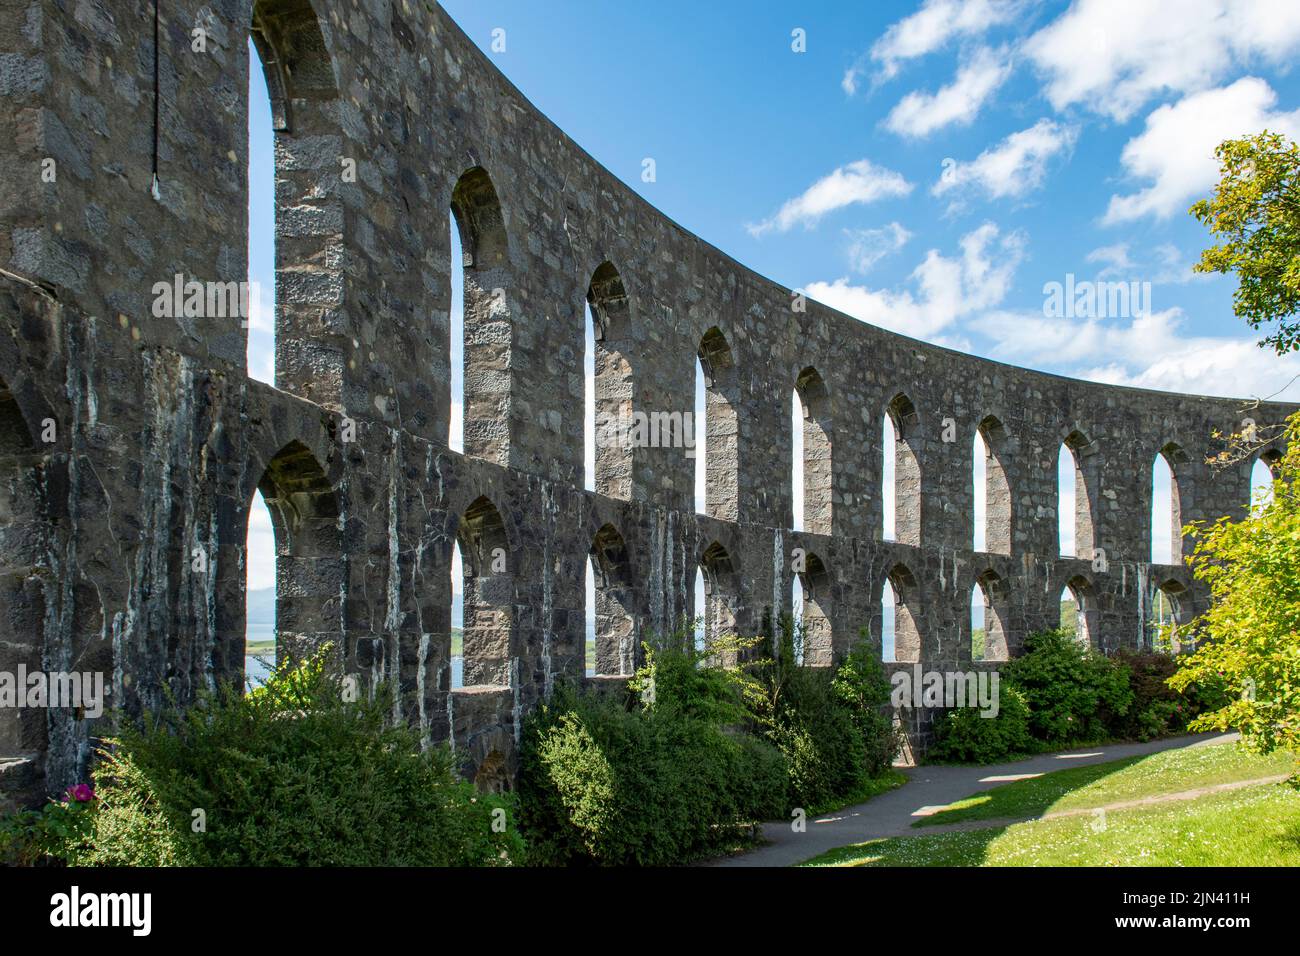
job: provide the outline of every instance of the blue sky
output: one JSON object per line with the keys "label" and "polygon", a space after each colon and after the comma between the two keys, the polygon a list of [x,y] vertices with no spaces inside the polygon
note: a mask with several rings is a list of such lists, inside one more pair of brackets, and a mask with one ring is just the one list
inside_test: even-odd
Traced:
{"label": "blue sky", "polygon": [[[1065,374],[1152,387],[1229,394],[1274,394],[1300,371],[1300,361],[1262,353],[1230,309],[1234,280],[1190,273],[1208,234],[1185,211],[1217,178],[1211,150],[1218,141],[1269,126],[1298,136],[1300,85],[1288,65],[1300,49],[1300,4],[1181,0],[1175,17],[1168,2],[1028,2],[977,0],[918,3],[659,3],[652,6],[553,0],[446,0],[444,8],[529,99],[608,169],[676,221],[758,272],[872,323],[977,354]],[[1044,317],[1044,285],[1067,277],[1151,283],[1150,315],[1067,320]],[[640,179],[645,157],[655,159],[657,182]],[[806,53],[792,51],[794,29],[805,30]],[[495,29],[504,30],[505,51],[491,50]]]}
{"label": "blue sky", "polygon": [[[632,5],[562,0],[446,0],[444,8],[527,98],[615,175],[674,220],[760,273],[873,324],[982,356],[1077,377],[1183,391],[1300,399],[1300,359],[1265,353],[1231,310],[1233,279],[1190,272],[1209,235],[1185,211],[1216,181],[1215,143],[1267,127],[1300,139],[1300,82],[1289,68],[1300,49],[1300,3],[1179,0],[1177,16],[1161,0],[929,0],[923,3],[664,2]],[[259,76],[253,76],[250,276],[271,289],[270,123]],[[1074,280],[1150,283],[1148,308],[1084,317],[1047,314],[1045,288]],[[270,293],[250,338],[250,371],[270,378]],[[641,179],[646,158],[655,160],[655,182]]]}

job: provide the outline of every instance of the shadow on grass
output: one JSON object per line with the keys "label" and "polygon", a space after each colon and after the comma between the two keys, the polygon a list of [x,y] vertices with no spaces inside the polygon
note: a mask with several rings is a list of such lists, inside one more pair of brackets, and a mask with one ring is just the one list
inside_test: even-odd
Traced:
{"label": "shadow on grass", "polygon": [[937,812],[914,822],[913,827],[937,826],[979,819],[1016,819],[1040,816],[1047,813],[1063,796],[1147,759],[1146,755],[1052,771],[1044,776],[1011,782],[956,802]]}
{"label": "shadow on grass", "polygon": [[873,867],[977,867],[985,864],[989,857],[991,845],[1007,831],[1010,825],[924,836],[884,838],[837,848],[799,864],[803,867],[864,866]]}

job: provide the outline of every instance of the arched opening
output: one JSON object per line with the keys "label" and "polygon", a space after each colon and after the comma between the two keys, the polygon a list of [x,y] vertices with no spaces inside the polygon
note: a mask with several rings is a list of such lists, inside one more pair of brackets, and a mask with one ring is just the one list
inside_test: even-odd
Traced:
{"label": "arched opening", "polygon": [[[696,606],[696,615],[702,620],[703,630],[702,638],[703,648],[711,654],[721,638],[735,635],[736,629],[736,604],[737,592],[734,568],[731,557],[723,546],[715,541],[703,551],[699,563],[702,580],[702,598]],[[697,636],[697,645],[701,638]]]}
{"label": "arched opening", "polygon": [[597,633],[595,575],[592,556],[588,555],[584,560],[584,627],[582,656],[584,676],[589,677],[596,676],[596,637]]}
{"label": "arched opening", "polygon": [[1093,589],[1089,581],[1080,575],[1068,580],[1060,595],[1060,629],[1072,635],[1080,642],[1095,649],[1100,648],[1100,635],[1097,628],[1097,614]]}
{"label": "arched opening", "polygon": [[465,454],[504,465],[509,463],[509,429],[501,426],[510,421],[511,401],[512,296],[514,291],[504,219],[497,192],[489,175],[481,166],[463,172],[452,193],[451,210],[461,247],[462,300],[463,446]]}
{"label": "arched opening", "polygon": [[705,622],[705,616],[707,612],[707,595],[704,572],[702,566],[696,565],[693,589],[693,600],[694,614],[692,622],[692,634],[694,650],[699,654],[703,654],[707,651],[708,637]]}
{"label": "arched opening", "polygon": [[1180,564],[1182,559],[1182,528],[1181,507],[1176,469],[1187,460],[1187,456],[1177,444],[1169,443],[1158,452],[1154,459],[1152,469],[1151,550],[1151,563],[1169,565]]}
{"label": "arched opening", "polygon": [[[250,204],[257,202],[256,210],[250,209],[250,281],[258,281],[262,311],[274,307],[274,329],[249,327],[249,371],[255,378],[273,373],[277,387],[330,407],[341,407],[343,373],[352,345],[346,329],[333,330],[321,317],[342,307],[343,234],[344,210],[338,190],[320,188],[324,175],[340,176],[339,155],[303,146],[316,141],[325,142],[340,138],[336,106],[338,92],[332,63],[310,0],[255,0],[251,28],[252,47],[262,65],[263,85],[250,77]],[[266,131],[274,129],[276,157],[293,157],[294,161],[274,163],[273,202],[268,201],[268,169],[272,164]],[[274,256],[274,277],[267,276],[269,254]],[[250,326],[269,324],[270,319],[250,321]]]}
{"label": "arched opening", "polygon": [[634,613],[635,602],[634,579],[630,561],[623,538],[612,525],[606,524],[594,536],[588,562],[592,579],[592,605],[594,612],[593,656],[588,657],[586,671],[595,676],[628,676],[635,670],[635,655],[639,640]]}
{"label": "arched opening", "polygon": [[463,570],[462,644],[463,648],[464,687],[485,686],[505,687],[511,684],[511,662],[514,652],[512,553],[502,518],[498,510],[487,497],[479,497],[466,510],[460,522],[457,535]]}
{"label": "arched opening", "polygon": [[1058,542],[1060,555],[1092,560],[1094,556],[1094,513],[1092,505],[1092,489],[1084,463],[1094,450],[1086,438],[1077,431],[1071,433],[1061,444],[1058,454]]}
{"label": "arched opening", "polygon": [[912,443],[919,419],[913,403],[904,395],[899,394],[889,403],[884,416],[882,446],[883,450],[882,487],[883,518],[882,537],[886,540],[894,540],[904,544],[919,546],[921,542],[921,478],[919,461]]}
{"label": "arched opening", "polygon": [[259,58],[251,33],[248,42],[250,65],[248,99],[248,278],[250,285],[250,308],[247,317],[246,367],[249,378],[273,385],[275,381],[275,284],[276,262],[275,240],[276,218],[274,131],[271,98],[264,69],[255,68]]}
{"label": "arched opening", "polygon": [[464,257],[459,231],[453,215],[448,224],[450,251],[449,369],[450,397],[449,401],[448,446],[451,451],[464,454],[465,399],[464,394],[464,288],[465,284]]}
{"label": "arched opening", "polygon": [[244,684],[246,691],[262,685],[273,671],[276,663],[276,564],[277,560],[275,534],[270,512],[260,491],[255,491],[250,508],[245,548],[245,617]]}
{"label": "arched opening", "polygon": [[739,435],[736,408],[738,397],[738,372],[731,349],[720,330],[713,326],[701,338],[697,353],[699,373],[702,377],[704,392],[704,423],[695,433],[704,437],[702,443],[704,454],[705,488],[705,513],[714,518],[733,521],[738,518],[738,447]]}
{"label": "arched opening", "polygon": [[450,565],[451,595],[450,638],[450,689],[464,688],[464,632],[465,610],[464,594],[465,568],[459,540],[453,541]]}
{"label": "arched opening", "polygon": [[1252,466],[1250,482],[1250,493],[1248,501],[1251,511],[1259,511],[1265,509],[1272,504],[1274,496],[1274,473],[1273,469],[1280,458],[1276,453],[1266,453],[1256,458]]}
{"label": "arched opening", "polygon": [[791,615],[795,630],[795,663],[802,666],[804,662],[804,654],[805,650],[803,637],[804,629],[804,594],[801,576],[797,573],[792,575],[791,586]]}
{"label": "arched opening", "polygon": [[792,612],[794,620],[799,624],[798,633],[801,639],[796,642],[796,662],[804,666],[829,667],[833,662],[834,647],[830,616],[831,578],[822,560],[815,554],[810,553],[803,556],[802,569],[792,576]]}
{"label": "arched opening", "polygon": [[918,589],[912,573],[904,565],[897,565],[887,575],[882,588],[882,660],[888,662],[919,662],[921,658],[921,639],[914,610],[916,606]]}
{"label": "arched opening", "polygon": [[803,407],[796,388],[791,390],[791,421],[792,453],[791,458],[792,520],[791,527],[793,531],[800,532],[805,530],[804,515],[805,499],[804,495],[805,479]]}
{"label": "arched opening", "polygon": [[799,521],[796,530],[806,530],[818,534],[830,534],[832,530],[833,486],[831,412],[828,391],[820,374],[810,366],[799,374],[795,386],[793,431],[795,436],[794,469],[800,483],[792,485]]}
{"label": "arched opening", "polygon": [[[255,677],[265,680],[265,667],[258,665],[255,674],[245,674],[245,656],[264,657],[277,662],[302,660],[330,641],[342,647],[342,606],[345,576],[339,502],[331,482],[310,449],[295,440],[284,447],[269,463],[248,502],[246,540],[259,551],[246,561],[248,594],[255,607],[246,607],[246,627],[257,613],[258,628],[239,648],[238,663],[230,662],[217,673],[238,672],[241,686]],[[268,580],[266,522],[275,548],[273,587],[250,589],[253,582],[264,586]],[[260,654],[248,654],[251,636],[259,640]],[[258,513],[260,497],[265,518]],[[272,636],[267,642],[268,617]],[[257,579],[252,562],[257,561]]]}
{"label": "arched opening", "polygon": [[987,571],[976,580],[971,590],[971,659],[975,661],[1004,661],[1008,659],[1008,642],[1005,625],[1004,583],[995,572]]}
{"label": "arched opening", "polygon": [[1195,643],[1190,634],[1185,642],[1179,628],[1187,622],[1184,615],[1185,587],[1177,580],[1167,580],[1155,587],[1151,599],[1146,631],[1145,647],[1175,652],[1194,650]]}
{"label": "arched opening", "polygon": [[482,761],[474,773],[473,781],[478,793],[499,795],[509,792],[512,788],[512,781],[508,766],[505,758],[499,750],[492,750]]}
{"label": "arched opening", "polygon": [[974,434],[972,456],[974,518],[973,551],[1010,555],[1012,535],[1012,501],[1003,461],[1003,454],[1007,444],[1005,428],[997,418],[989,416],[981,421]]}
{"label": "arched opening", "polygon": [[633,462],[631,431],[633,424],[634,388],[632,369],[626,354],[631,321],[629,299],[620,274],[610,262],[604,262],[594,271],[586,296],[587,336],[590,367],[587,377],[590,397],[591,445],[589,460],[590,489],[609,497],[625,500],[632,498]]}

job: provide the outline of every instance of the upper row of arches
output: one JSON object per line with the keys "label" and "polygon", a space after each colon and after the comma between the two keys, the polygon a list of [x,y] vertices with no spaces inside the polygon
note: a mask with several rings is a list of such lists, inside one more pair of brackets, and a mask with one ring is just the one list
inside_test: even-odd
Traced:
{"label": "upper row of arches", "polygon": [[[483,165],[462,172],[450,194],[449,227],[451,250],[449,337],[451,396],[447,441],[452,450],[505,463],[509,430],[500,426],[509,413],[509,358],[499,345],[511,335],[510,238],[497,189]],[[584,484],[588,489],[620,500],[633,498],[635,457],[625,438],[638,406],[630,343],[633,322],[628,291],[617,268],[607,260],[594,270],[586,289]],[[737,520],[741,469],[740,369],[724,333],[714,325],[696,343],[696,408],[684,412],[679,438],[694,443],[696,510],[723,520]],[[835,447],[831,396],[823,375],[811,365],[800,370],[791,384],[791,529],[818,534],[832,533],[836,498],[833,464]],[[294,132],[289,103],[330,93],[319,67],[323,48],[300,38],[316,36],[308,2],[257,4],[252,39],[263,62],[273,127],[282,136]],[[898,393],[881,415],[883,441],[880,537],[919,546],[922,532],[922,477],[915,435],[919,418],[909,397]],[[1011,553],[1015,529],[1007,460],[1009,441],[1004,424],[993,415],[978,422],[972,438],[971,547],[978,552]],[[1064,439],[1059,450],[1058,536],[1060,553],[1091,559],[1096,549],[1096,497],[1087,460],[1095,449],[1077,430]],[[1172,443],[1155,455],[1153,477],[1152,560],[1177,564],[1183,502],[1177,486],[1177,470],[1188,456]],[[292,266],[282,255],[277,267]],[[300,110],[299,127],[309,114]]]}

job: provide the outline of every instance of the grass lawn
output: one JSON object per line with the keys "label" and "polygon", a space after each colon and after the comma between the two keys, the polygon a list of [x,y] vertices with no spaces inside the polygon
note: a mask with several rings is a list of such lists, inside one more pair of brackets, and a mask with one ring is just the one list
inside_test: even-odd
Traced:
{"label": "grass lawn", "polygon": [[1096,807],[1118,802],[1289,773],[1293,762],[1287,753],[1261,757],[1230,744],[1175,749],[1147,756],[1060,770],[1035,778],[1013,782],[964,798],[913,824],[922,827],[985,819],[1025,818],[1060,811]]}
{"label": "grass lawn", "polygon": [[806,862],[803,866],[1300,866],[1300,793],[1283,784],[1260,784],[1204,794],[1196,798],[1124,808],[1099,809],[1107,805],[1289,773],[1293,764],[1286,755],[1263,758],[1246,753],[1233,744],[1177,749],[1154,755],[1065,770],[999,787],[956,803],[927,824],[1029,816],[1062,811],[1095,811],[1072,815],[983,828],[875,840],[835,849]]}
{"label": "grass lawn", "polygon": [[1023,823],[1005,827],[879,840],[833,850],[801,865],[817,866],[1300,866],[1300,795],[1279,783],[1213,794],[1194,800],[1106,813]]}

